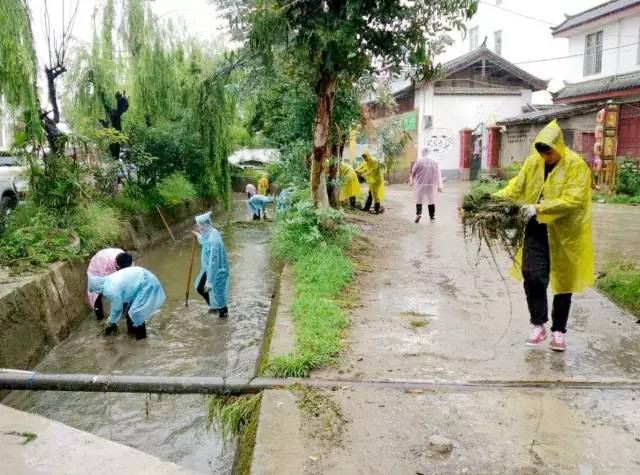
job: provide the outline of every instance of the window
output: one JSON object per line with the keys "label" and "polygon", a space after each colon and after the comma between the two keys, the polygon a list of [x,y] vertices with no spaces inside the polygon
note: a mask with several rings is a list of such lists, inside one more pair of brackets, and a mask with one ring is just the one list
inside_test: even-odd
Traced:
{"label": "window", "polygon": [[473,50],[479,47],[479,27],[477,26],[475,27],[474,27],[469,30],[469,34],[470,50]]}
{"label": "window", "polygon": [[586,35],[585,40],[584,65],[583,70],[583,75],[586,76],[598,73],[600,73],[602,68],[602,53],[603,31],[598,32]]}
{"label": "window", "polygon": [[494,50],[496,54],[501,55],[502,51],[502,30],[499,30],[494,32]]}

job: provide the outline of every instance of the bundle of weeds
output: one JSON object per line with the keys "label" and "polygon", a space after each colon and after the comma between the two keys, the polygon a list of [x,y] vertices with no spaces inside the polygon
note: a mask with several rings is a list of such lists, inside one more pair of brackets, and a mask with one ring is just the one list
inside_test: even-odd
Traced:
{"label": "bundle of weeds", "polygon": [[493,197],[489,186],[480,186],[473,189],[464,199],[462,207],[462,222],[466,239],[472,237],[478,239],[480,245],[485,244],[492,253],[497,246],[504,248],[514,260],[517,251],[523,242],[526,219],[521,212],[520,206],[511,201]]}
{"label": "bundle of weeds", "polygon": [[259,407],[261,394],[246,394],[238,396],[215,396],[210,399],[208,405],[208,411],[206,424],[207,430],[210,430],[214,421],[217,422],[220,432],[224,439],[229,439],[241,435],[246,425],[250,423]]}

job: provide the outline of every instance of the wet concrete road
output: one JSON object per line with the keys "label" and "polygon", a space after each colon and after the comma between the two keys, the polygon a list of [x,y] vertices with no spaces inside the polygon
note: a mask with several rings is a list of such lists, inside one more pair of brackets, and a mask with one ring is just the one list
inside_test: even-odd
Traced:
{"label": "wet concrete road", "polygon": [[[192,239],[190,231],[177,236],[177,242],[168,242],[146,253],[136,263],[149,269],[159,277],[167,294],[167,301],[160,313],[152,317],[148,324],[148,339],[138,342],[127,335],[125,323],[120,321],[121,335],[108,338],[98,336],[100,326],[93,315],[88,315],[76,331],[51,351],[36,369],[45,372],[163,375],[170,376],[228,375],[253,376],[273,290],[273,275],[268,256],[268,228],[262,224],[243,228],[236,223],[223,227],[223,236],[231,266],[232,290],[229,318],[223,320],[208,312],[205,302],[192,288],[189,307],[185,308],[184,300]],[[216,433],[205,430],[206,398],[196,395],[162,395],[81,393],[65,392],[23,392],[15,391],[3,401],[7,405],[57,420],[74,427],[133,447],[201,473],[230,474],[236,446],[232,443],[225,444]],[[245,218],[244,201],[235,205],[232,221]],[[199,268],[199,260],[196,254],[194,278]]]}
{"label": "wet concrete road", "polygon": [[[358,277],[362,305],[353,311],[347,336],[349,348],[340,367],[320,371],[313,376],[365,379],[419,379],[453,381],[640,381],[640,325],[593,289],[575,297],[569,321],[568,350],[565,354],[550,352],[547,343],[532,350],[523,344],[530,330],[522,285],[508,278],[510,265],[507,256],[497,255],[498,265],[474,243],[465,243],[457,210],[465,186],[451,183],[439,198],[435,221],[415,224],[413,198],[410,188],[396,185],[388,190],[387,211],[383,216],[355,215],[368,241]],[[609,390],[511,389],[458,392],[440,390],[423,394],[400,394],[388,391],[346,389],[330,394],[340,406],[346,419],[344,441],[315,455],[317,473],[594,473],[640,473],[640,392],[616,389],[614,383]],[[618,249],[634,250],[633,236],[617,230],[638,227],[639,211],[631,207],[628,213],[597,210],[596,219],[604,212],[606,222],[595,235],[600,263],[603,247],[615,241]],[[454,440],[454,449],[450,455],[430,455],[426,441],[434,433]]]}

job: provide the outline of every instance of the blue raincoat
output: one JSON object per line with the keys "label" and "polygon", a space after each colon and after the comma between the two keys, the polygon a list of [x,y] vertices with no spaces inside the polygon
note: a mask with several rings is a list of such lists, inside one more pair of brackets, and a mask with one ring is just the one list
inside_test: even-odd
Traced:
{"label": "blue raincoat", "polygon": [[162,305],[165,301],[166,295],[157,277],[149,271],[141,267],[135,266],[117,271],[105,277],[91,276],[89,280],[89,288],[91,292],[100,293],[109,300],[111,310],[107,320],[107,324],[116,324],[122,316],[124,306],[128,304],[128,314],[133,323],[134,327],[138,327],[148,320]]}
{"label": "blue raincoat", "polygon": [[264,213],[265,209],[268,204],[273,202],[273,198],[264,195],[256,194],[250,198],[247,202],[247,206],[249,213],[256,215],[261,215],[261,213]]}
{"label": "blue raincoat", "polygon": [[229,294],[230,288],[230,275],[228,261],[222,238],[218,230],[212,226],[211,216],[211,212],[195,217],[196,223],[200,231],[200,236],[197,240],[201,246],[201,269],[194,283],[196,290],[204,274],[206,273],[206,284],[210,285],[212,289],[208,292],[210,309],[219,309],[228,307]]}

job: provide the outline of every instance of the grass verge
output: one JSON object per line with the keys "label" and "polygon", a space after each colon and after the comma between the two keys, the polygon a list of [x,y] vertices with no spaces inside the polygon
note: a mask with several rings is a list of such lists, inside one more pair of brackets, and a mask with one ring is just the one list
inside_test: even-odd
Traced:
{"label": "grass verge", "polygon": [[307,202],[300,202],[279,221],[272,244],[272,252],[276,257],[293,263],[294,297],[291,308],[295,327],[295,348],[292,353],[275,357],[270,362],[269,369],[277,377],[307,377],[312,369],[333,363],[341,351],[341,334],[347,323],[346,315],[341,303],[343,290],[353,277],[353,267],[349,258],[345,256],[345,250],[350,246],[353,230],[344,223],[344,213],[334,210],[317,210]]}
{"label": "grass verge", "polygon": [[608,264],[603,272],[598,279],[597,288],[606,294],[615,303],[631,312],[635,316],[640,318],[640,268],[631,262],[616,261]]}
{"label": "grass verge", "polygon": [[596,202],[603,202],[609,204],[613,204],[640,205],[640,194],[633,196],[621,194],[616,194],[610,195],[607,193],[596,192],[592,194],[592,200]]}

